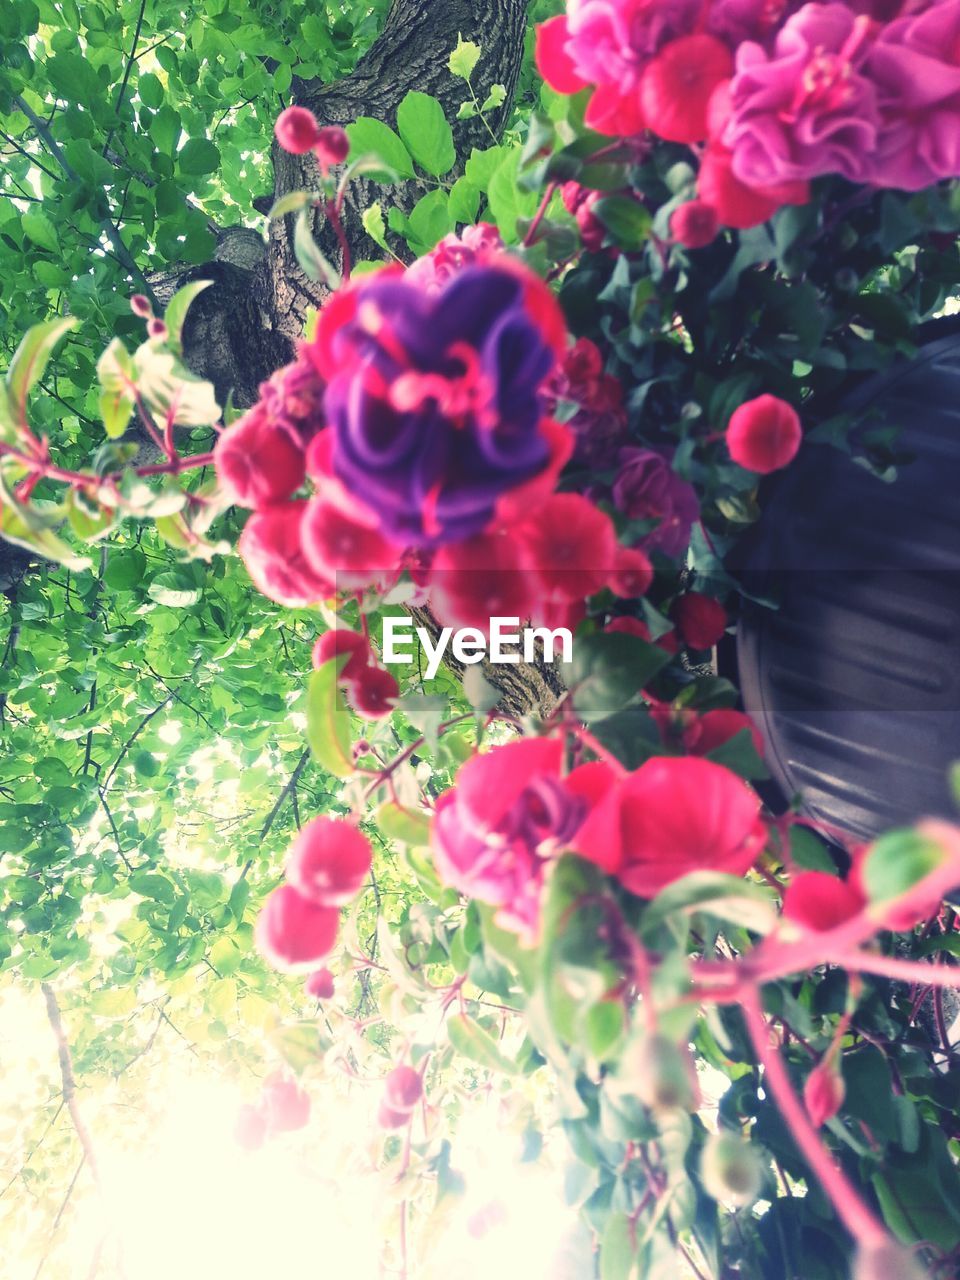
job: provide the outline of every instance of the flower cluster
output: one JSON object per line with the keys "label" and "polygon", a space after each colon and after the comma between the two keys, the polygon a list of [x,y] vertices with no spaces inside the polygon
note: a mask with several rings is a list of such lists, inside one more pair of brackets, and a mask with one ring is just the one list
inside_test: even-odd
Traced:
{"label": "flower cluster", "polygon": [[[603,133],[626,136],[648,130],[665,141],[707,145],[701,161],[698,205],[712,208],[720,224],[744,228],[762,222],[784,203],[805,203],[810,179],[833,173],[858,183],[915,191],[960,174],[960,70],[955,53],[960,33],[960,0],[930,0],[886,21],[854,3],[775,3],[759,0],[568,0],[567,13],[544,24],[538,29],[537,62],[548,84],[564,94],[592,86],[586,122]],[[673,233],[692,249],[710,242],[709,218],[698,211],[682,215]]]}
{"label": "flower cluster", "polygon": [[648,898],[689,871],[708,869],[742,875],[752,866],[767,841],[758,798],[742,780],[718,763],[695,757],[654,757],[633,772],[618,772],[601,761],[580,765],[564,775],[562,743],[556,737],[517,741],[472,758],[459,770],[454,787],[438,800],[431,841],[436,866],[443,882],[497,908],[497,922],[531,940],[536,939],[544,880],[551,861],[564,851],[573,851],[592,862],[634,894]]}

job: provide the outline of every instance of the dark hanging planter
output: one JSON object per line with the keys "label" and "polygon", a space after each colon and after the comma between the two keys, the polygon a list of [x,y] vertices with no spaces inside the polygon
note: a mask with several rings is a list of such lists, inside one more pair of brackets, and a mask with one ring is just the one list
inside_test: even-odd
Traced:
{"label": "dark hanging planter", "polygon": [[947,320],[911,360],[856,387],[836,408],[856,415],[858,432],[883,423],[900,427],[895,447],[916,457],[901,467],[896,481],[887,485],[829,445],[807,445],[791,468],[769,486],[763,517],[743,548],[736,571],[751,595],[779,599],[777,610],[748,604],[739,628],[737,654],[744,704],[764,733],[772,775],[786,799],[802,791],[805,813],[859,838],[926,815],[956,816],[947,773],[951,762],[960,760],[960,328]]}

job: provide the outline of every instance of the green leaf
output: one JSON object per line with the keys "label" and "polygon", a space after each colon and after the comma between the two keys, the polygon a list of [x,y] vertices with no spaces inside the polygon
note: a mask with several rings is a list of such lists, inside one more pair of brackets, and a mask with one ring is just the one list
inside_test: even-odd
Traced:
{"label": "green leaf", "polygon": [[197,296],[212,285],[212,280],[195,280],[176,291],[168,304],[164,314],[164,318],[167,325],[170,341],[179,348],[184,323],[189,308]]}
{"label": "green leaf", "polygon": [[453,228],[448,209],[448,200],[446,192],[438,189],[429,193],[421,198],[414,207],[409,216],[409,225],[417,241],[427,249],[431,248]]}
{"label": "green leaf", "polygon": [[448,205],[449,218],[452,224],[473,224],[476,220],[479,211],[480,199],[480,191],[465,176],[457,179],[450,191]]}
{"label": "green leaf", "polygon": [[508,154],[507,148],[497,145],[483,150],[474,148],[465,166],[465,176],[472,185],[482,192],[486,192],[492,178]]}
{"label": "green leaf", "polygon": [[298,263],[305,274],[313,282],[322,283],[332,291],[340,286],[340,275],[321,251],[314,238],[308,209],[302,208],[296,218],[294,238],[294,248]]}
{"label": "green leaf", "polygon": [[175,901],[177,895],[174,885],[164,876],[148,872],[135,872],[130,875],[128,882],[130,888],[141,896],[170,905]]}
{"label": "green leaf", "polygon": [[461,33],[458,33],[458,39],[457,46],[448,59],[448,68],[454,76],[469,81],[481,54],[480,46],[471,41],[464,41]]}
{"label": "green leaf", "polygon": [[447,1024],[448,1034],[452,1045],[460,1054],[488,1070],[506,1074],[516,1074],[516,1065],[503,1054],[494,1038],[474,1020],[465,1014],[455,1013],[449,1017]]}
{"label": "green leaf", "polygon": [[78,317],[59,317],[34,326],[27,330],[10,363],[6,376],[6,385],[12,406],[22,421],[25,417],[26,399],[31,389],[42,378],[53,350],[62,337],[79,323]]}
{"label": "green leaf", "polygon": [[137,91],[142,102],[151,109],[159,108],[163,101],[163,85],[159,78],[153,73],[147,72],[140,75],[137,84]]}
{"label": "green leaf", "polygon": [[637,1261],[637,1229],[633,1224],[629,1215],[622,1213],[610,1214],[603,1232],[600,1244],[600,1280],[638,1280]]}
{"label": "green leaf", "polygon": [[99,410],[107,436],[112,439],[121,437],[126,430],[134,405],[134,375],[133,360],[119,338],[114,338],[102,354],[97,364],[97,373],[101,388],[99,400]]}
{"label": "green leaf", "polygon": [[948,855],[941,845],[913,830],[899,830],[886,833],[873,844],[861,866],[862,883],[871,902],[886,902],[900,897],[943,864]]}
{"label": "green leaf", "polygon": [[89,557],[80,555],[54,531],[62,521],[61,517],[41,513],[36,506],[19,503],[5,485],[0,472],[0,537],[78,572],[91,568]]}
{"label": "green leaf", "polygon": [[375,202],[365,209],[362,218],[363,225],[368,234],[380,247],[387,248],[386,237],[386,227],[380,202]]}
{"label": "green leaf", "polygon": [[593,211],[602,224],[609,230],[619,246],[628,251],[639,250],[647,243],[651,225],[651,214],[637,201],[625,196],[611,195],[600,199],[593,207]]}
{"label": "green leaf", "polygon": [[566,683],[573,691],[573,700],[578,713],[588,720],[599,720],[621,709],[670,661],[670,655],[660,648],[637,637],[619,633],[601,633],[578,638],[574,639],[572,663],[563,663],[562,672]]}
{"label": "green leaf", "polygon": [[[499,166],[489,181],[488,195],[491,212],[506,242],[513,243],[518,239],[517,219],[533,217],[540,200],[539,192],[522,190],[518,183],[518,173],[521,160],[521,151],[515,150],[508,153],[507,157]],[[468,165],[467,176],[471,177]]]}
{"label": "green leaf", "polygon": [[439,101],[430,95],[412,89],[406,94],[397,111],[397,125],[401,139],[417,164],[427,172],[437,177],[443,176],[452,168],[456,160],[456,153],[452,131]]}
{"label": "green leaf", "polygon": [[480,108],[483,113],[501,107],[506,99],[506,87],[501,84],[493,84],[487,97]]}
{"label": "green leaf", "polygon": [[307,686],[307,738],[311,751],[318,763],[337,777],[345,778],[353,776],[354,766],[348,715],[338,683],[339,670],[344,661],[342,657],[325,663],[310,675]]}
{"label": "green leaf", "polygon": [[178,153],[177,157],[181,173],[196,176],[201,176],[217,171],[221,163],[220,151],[212,141],[204,138],[192,138],[187,141]]}
{"label": "green leaf", "polygon": [[147,595],[158,604],[175,609],[189,608],[200,600],[202,593],[200,588],[194,585],[190,578],[173,571],[159,574],[148,584]]}
{"label": "green leaf", "polygon": [[402,843],[416,846],[428,844],[430,835],[430,819],[426,813],[401,807],[393,801],[386,801],[379,807],[374,816],[374,820],[382,833],[387,839],[396,840]]}
{"label": "green leaf", "polygon": [[316,198],[315,193],[307,191],[294,191],[286,194],[278,199],[271,208],[267,216],[270,220],[292,213],[298,212],[314,202]]}
{"label": "green leaf", "polygon": [[399,136],[383,122],[363,115],[346,128],[351,146],[351,156],[354,161],[368,154],[372,154],[403,178],[414,178],[414,169],[410,154]]}
{"label": "green leaf", "polygon": [[737,876],[711,871],[698,871],[683,876],[662,890],[645,910],[642,920],[642,931],[647,936],[673,915],[702,911],[760,934],[767,934],[777,923],[777,899],[772,888]]}

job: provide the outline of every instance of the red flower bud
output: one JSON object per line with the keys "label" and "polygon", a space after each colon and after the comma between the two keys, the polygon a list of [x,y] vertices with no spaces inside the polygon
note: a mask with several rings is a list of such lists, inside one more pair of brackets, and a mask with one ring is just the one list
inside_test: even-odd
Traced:
{"label": "red flower bud", "polygon": [[275,1072],[264,1082],[262,1101],[269,1129],[275,1132],[290,1131],[304,1127],[309,1121],[311,1107],[310,1096],[301,1089],[295,1080],[281,1072]]}
{"label": "red flower bud", "polygon": [[677,208],[673,213],[670,220],[670,229],[675,240],[688,249],[698,249],[709,245],[716,237],[719,227],[719,220],[715,209],[703,200],[696,199],[688,201]]}
{"label": "red flower bud", "polygon": [[338,628],[326,632],[317,639],[312,652],[312,665],[317,669],[332,658],[350,655],[340,673],[341,681],[359,680],[372,659],[368,639],[362,634],[345,628]]}
{"label": "red flower bud", "polygon": [[622,548],[617,552],[612,575],[609,582],[610,587],[616,595],[629,599],[645,595],[652,585],[654,577],[654,570],[649,558],[640,548]]}
{"label": "red flower bud", "polygon": [[370,666],[363,671],[360,678],[350,683],[348,690],[349,700],[355,711],[364,718],[371,720],[382,719],[392,714],[399,696],[399,686],[395,677],[381,667]]}
{"label": "red flower bud", "polygon": [[814,1126],[819,1128],[837,1114],[845,1098],[845,1084],[840,1070],[830,1057],[825,1057],[811,1072],[804,1084],[804,1099],[807,1111]]}
{"label": "red flower bud", "polygon": [[322,816],[313,819],[301,829],[289,850],[286,867],[287,880],[302,896],[311,902],[326,907],[340,906],[354,897],[364,884],[372,863],[372,852],[369,840],[354,824],[343,819]]}
{"label": "red flower bud", "polygon": [[728,617],[723,607],[718,601],[701,593],[691,591],[681,596],[675,603],[671,612],[681,639],[687,647],[696,650],[707,650],[717,644],[725,632]]}
{"label": "red flower bud", "polygon": [[336,907],[322,906],[308,900],[290,885],[282,885],[271,893],[264,903],[256,924],[256,941],[261,954],[278,969],[293,972],[311,971],[335,946],[340,914]]}
{"label": "red flower bud", "polygon": [[385,1082],[384,1105],[393,1111],[399,1113],[412,1111],[423,1095],[423,1087],[421,1075],[411,1066],[403,1064],[393,1069],[388,1075]]}
{"label": "red flower bud", "polygon": [[313,148],[321,167],[325,169],[329,166],[342,163],[346,160],[350,147],[348,135],[341,126],[325,126],[320,128]]}
{"label": "red flower bud", "polygon": [[220,434],[214,450],[214,463],[222,488],[231,501],[242,506],[257,508],[277,503],[289,498],[303,483],[305,476],[304,450],[293,434],[268,415],[261,406],[256,406]]}
{"label": "red flower bud", "polygon": [[764,743],[760,731],[749,716],[737,710],[717,708],[704,713],[692,720],[683,732],[683,745],[686,750],[698,756],[706,755],[727,742],[745,729],[749,730],[755,751],[762,759],[764,755]]}
{"label": "red flower bud", "polygon": [[274,130],[279,145],[285,150],[293,154],[303,154],[311,150],[317,143],[320,134],[320,130],[316,119],[312,112],[305,108],[297,106],[291,106],[282,111],[275,123]]}
{"label": "red flower bud", "polygon": [[328,968],[322,968],[317,970],[306,979],[305,988],[307,994],[318,1000],[326,1000],[333,997],[335,988],[334,983],[334,976]]}
{"label": "red flower bud", "polygon": [[732,459],[745,469],[765,475],[788,465],[797,454],[802,440],[802,430],[799,417],[795,409],[787,402],[770,394],[765,394],[743,404],[732,414],[726,433],[727,445]]}
{"label": "red flower bud", "polygon": [[669,141],[690,143],[702,141],[707,137],[707,113],[710,97],[717,85],[729,77],[733,69],[733,58],[727,46],[717,38],[706,34],[695,34],[676,39],[667,44],[645,69],[640,88],[640,102],[647,127],[660,137]]}
{"label": "red flower bud", "polygon": [[825,931],[834,928],[859,914],[865,906],[865,897],[855,886],[826,872],[808,871],[793,876],[783,899],[783,917],[811,931]]}
{"label": "red flower bud", "polygon": [[619,554],[611,518],[582,495],[574,493],[553,494],[537,511],[531,522],[522,528],[521,537],[529,555],[532,567],[551,600],[578,600],[599,590],[607,582]]}

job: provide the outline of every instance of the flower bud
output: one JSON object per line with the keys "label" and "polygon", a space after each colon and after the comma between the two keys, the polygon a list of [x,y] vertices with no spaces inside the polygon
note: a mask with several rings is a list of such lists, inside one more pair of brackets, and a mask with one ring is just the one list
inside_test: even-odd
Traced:
{"label": "flower bud", "polygon": [[700,1104],[700,1092],[694,1064],[688,1049],[659,1034],[642,1034],[631,1040],[619,1062],[612,1084],[615,1093],[634,1096],[653,1111],[680,1109],[693,1112]]}
{"label": "flower bud", "polygon": [[809,1116],[814,1126],[818,1128],[836,1115],[845,1099],[845,1085],[839,1066],[829,1057],[825,1057],[808,1076],[804,1086],[804,1099]]}
{"label": "flower bud", "polygon": [[678,631],[685,645],[694,650],[707,650],[716,645],[724,634],[727,623],[726,611],[718,601],[701,593],[692,591],[684,594],[676,601],[671,612]]}
{"label": "flower bud", "polygon": [[332,972],[327,968],[321,968],[308,977],[305,984],[307,994],[319,1000],[324,1000],[332,998],[334,994],[334,978]]}
{"label": "flower bud", "polygon": [[399,695],[399,686],[397,680],[391,673],[380,667],[370,666],[363,671],[360,678],[351,683],[349,690],[349,699],[355,711],[364,718],[372,720],[385,718],[392,713]]}
{"label": "flower bud", "polygon": [[765,475],[787,466],[797,454],[802,440],[802,430],[799,417],[793,406],[778,397],[766,394],[742,404],[731,416],[726,435],[727,446],[733,461],[748,470]]}
{"label": "flower bud", "polygon": [[705,1191],[716,1200],[738,1206],[748,1206],[758,1198],[763,1182],[764,1170],[763,1163],[757,1151],[735,1134],[725,1132],[710,1136],[703,1149],[700,1161],[700,1175]]}
{"label": "flower bud", "polygon": [[403,1064],[393,1069],[385,1079],[384,1106],[397,1113],[410,1113],[424,1093],[421,1075],[411,1066]]}
{"label": "flower bud", "polygon": [[339,164],[345,161],[349,152],[349,139],[345,130],[339,126],[325,126],[320,128],[313,148],[321,167],[325,168],[331,165]]}
{"label": "flower bud", "polygon": [[256,941],[261,954],[278,969],[294,972],[312,970],[318,961],[330,953],[335,944],[339,922],[339,913],[336,907],[320,906],[306,899],[290,885],[282,885],[271,893],[265,902],[256,923]]}
{"label": "flower bud", "polygon": [[336,628],[321,635],[315,643],[312,654],[312,664],[316,670],[326,662],[341,656],[348,656],[348,660],[341,669],[340,678],[343,682],[361,679],[371,659],[369,642],[363,634],[344,628]]}
{"label": "flower bud", "polygon": [[712,206],[701,200],[690,200],[678,207],[673,213],[670,220],[670,230],[676,241],[688,249],[698,249],[709,245],[716,237],[719,227],[718,215]]}
{"label": "flower bud", "polygon": [[263,1108],[248,1104],[244,1104],[239,1108],[234,1127],[234,1136],[236,1141],[243,1149],[251,1151],[258,1149],[263,1145],[267,1131],[267,1120]]}
{"label": "flower bud", "polygon": [[322,816],[311,820],[301,829],[290,848],[286,868],[287,880],[304,898],[321,906],[334,907],[346,903],[358,893],[371,869],[372,852],[369,840],[353,823],[343,819]]}
{"label": "flower bud", "polygon": [[309,151],[317,144],[320,132],[316,119],[312,112],[303,107],[291,106],[283,111],[276,120],[274,130],[278,142],[283,149],[293,154],[303,154]]}
{"label": "flower bud", "polygon": [[149,300],[145,295],[139,294],[135,294],[130,299],[130,307],[133,314],[141,318],[148,319],[153,316],[153,312],[151,304]]}
{"label": "flower bud", "polygon": [[152,317],[148,320],[147,327],[147,331],[149,338],[157,340],[166,340],[168,336],[168,328],[166,324],[162,319],[156,317]]}

